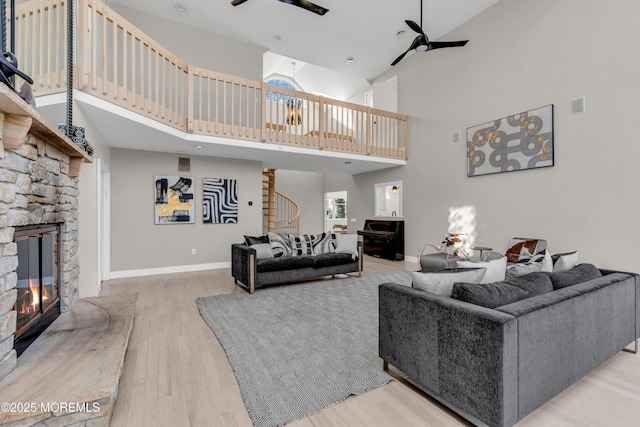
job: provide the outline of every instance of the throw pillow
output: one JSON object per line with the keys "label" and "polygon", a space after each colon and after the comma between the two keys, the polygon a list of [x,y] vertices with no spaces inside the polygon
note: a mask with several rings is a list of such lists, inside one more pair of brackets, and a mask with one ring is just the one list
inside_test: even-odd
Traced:
{"label": "throw pillow", "polygon": [[575,267],[578,263],[578,258],[579,252],[575,250],[574,252],[564,253],[553,255],[553,271],[556,272],[566,271],[571,269]]}
{"label": "throw pillow", "polygon": [[324,254],[335,253],[335,247],[336,249],[335,240],[335,234],[327,232],[328,233],[323,233],[316,236],[322,236],[313,244],[313,251],[316,255],[320,254]]}
{"label": "throw pillow", "polygon": [[584,263],[566,271],[547,273],[549,276],[552,282],[554,290],[560,289],[565,287],[570,286],[602,276],[602,272],[592,264]]}
{"label": "throw pillow", "polygon": [[257,237],[244,235],[245,241],[246,246],[251,246],[255,244],[268,243],[269,243],[269,237],[265,235]]}
{"label": "throw pillow", "polygon": [[473,268],[467,269],[459,268],[443,269],[436,272],[412,272],[413,277],[412,286],[417,289],[419,289],[446,297],[450,297],[454,283],[459,282],[468,282],[477,283],[482,279],[486,272],[486,268]]}
{"label": "throw pillow", "polygon": [[459,282],[454,284],[451,297],[462,301],[489,308],[495,308],[548,292],[552,292],[553,288],[547,273],[533,273],[531,274],[503,281],[491,283],[481,283],[479,284]]}
{"label": "throw pillow", "polygon": [[268,236],[271,248],[273,252],[274,257],[291,256],[292,253],[289,236],[287,233],[275,233],[269,232]]}
{"label": "throw pillow", "polygon": [[358,255],[358,250],[357,246],[358,240],[358,234],[335,234],[336,247],[335,252],[338,253],[347,253],[352,255],[352,259],[355,260]]}
{"label": "throw pillow", "polygon": [[506,276],[507,256],[498,259],[480,262],[468,261],[459,260],[457,264],[459,268],[486,268],[486,273],[480,283],[489,283],[498,282],[504,280]]}
{"label": "throw pillow", "polygon": [[509,262],[516,262],[524,260],[528,260],[539,254],[543,255],[546,250],[546,240],[540,239],[512,238],[509,243],[506,253]]}
{"label": "throw pillow", "polygon": [[544,256],[539,255],[533,258],[529,261],[507,265],[506,278],[510,278],[522,276],[536,272],[552,272],[553,266],[551,256],[547,251]]}
{"label": "throw pillow", "polygon": [[271,245],[268,243],[261,243],[257,244],[254,244],[250,247],[256,251],[256,258],[259,259],[273,258],[274,256],[273,251],[272,253]]}
{"label": "throw pillow", "polygon": [[313,244],[312,240],[316,239],[315,235],[307,235],[299,236],[289,235],[291,249],[292,251],[292,256],[313,255]]}

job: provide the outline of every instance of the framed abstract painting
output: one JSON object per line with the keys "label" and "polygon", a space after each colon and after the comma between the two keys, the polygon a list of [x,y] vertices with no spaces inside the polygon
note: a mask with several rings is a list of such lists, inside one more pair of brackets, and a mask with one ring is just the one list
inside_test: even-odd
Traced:
{"label": "framed abstract painting", "polygon": [[553,104],[513,115],[476,126],[467,129],[467,175],[470,177],[489,174],[554,166],[553,110]]}
{"label": "framed abstract painting", "polygon": [[237,180],[233,179],[207,178],[203,178],[203,223],[238,223],[238,209]]}
{"label": "framed abstract painting", "polygon": [[191,177],[175,176],[154,176],[155,194],[155,201],[154,208],[155,224],[191,224],[195,223],[194,194],[194,179]]}

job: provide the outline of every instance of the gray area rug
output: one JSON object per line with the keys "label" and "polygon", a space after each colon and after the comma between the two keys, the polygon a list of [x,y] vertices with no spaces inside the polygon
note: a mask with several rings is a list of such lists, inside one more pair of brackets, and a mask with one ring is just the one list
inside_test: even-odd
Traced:
{"label": "gray area rug", "polygon": [[280,426],[309,415],[343,400],[352,394],[359,395],[388,383],[392,378],[384,372],[378,354],[378,285],[388,282],[411,284],[411,273],[398,270],[353,277],[310,282],[267,289],[258,289],[254,295],[239,293],[199,298],[197,302],[201,315],[216,335],[227,355],[233,369],[249,414],[256,427]]}

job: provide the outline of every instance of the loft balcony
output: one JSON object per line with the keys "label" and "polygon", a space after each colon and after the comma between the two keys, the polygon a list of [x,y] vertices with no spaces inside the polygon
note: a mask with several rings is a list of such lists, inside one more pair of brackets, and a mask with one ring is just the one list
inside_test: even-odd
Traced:
{"label": "loft balcony", "polygon": [[[211,143],[217,148],[213,155],[261,160],[273,168],[275,160],[295,156],[310,165],[323,157],[344,164],[346,159],[357,165],[351,172],[356,173],[406,164],[408,156],[408,116],[269,85],[201,68],[183,61],[100,1],[94,0],[76,0],[74,7],[76,12],[74,78],[75,98],[97,128],[112,146],[162,151],[176,151],[176,138],[191,143]],[[34,79],[33,92],[39,99],[49,99],[42,104],[64,106],[62,96],[42,96],[66,93],[66,0],[32,0],[16,6],[16,51],[21,69]]]}

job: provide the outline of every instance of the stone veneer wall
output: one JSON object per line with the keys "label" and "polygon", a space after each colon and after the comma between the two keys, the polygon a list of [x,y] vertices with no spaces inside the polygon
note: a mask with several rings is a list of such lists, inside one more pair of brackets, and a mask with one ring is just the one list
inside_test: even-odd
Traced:
{"label": "stone veneer wall", "polygon": [[[16,327],[16,313],[14,306],[16,301],[17,265],[17,246],[13,238],[15,227],[45,224],[60,224],[61,260],[60,283],[61,309],[64,313],[78,298],[78,277],[79,273],[78,250],[78,179],[69,177],[69,156],[63,153],[56,147],[29,133],[20,148],[15,151],[5,150],[0,135],[0,380],[15,368],[17,359],[13,344]],[[4,121],[3,113],[0,113],[0,128]]]}

